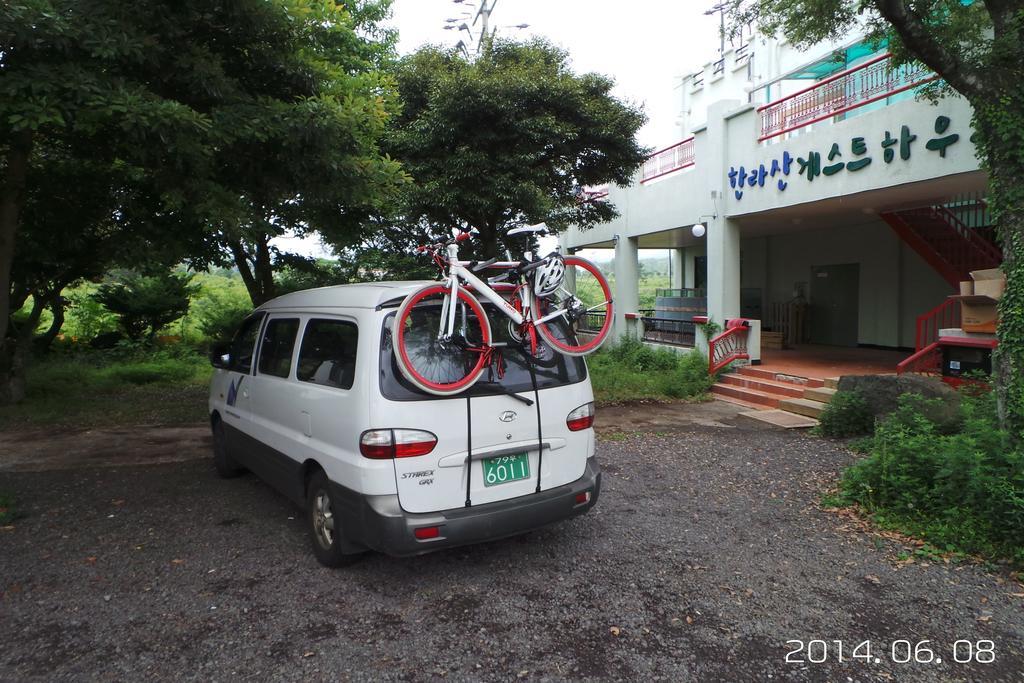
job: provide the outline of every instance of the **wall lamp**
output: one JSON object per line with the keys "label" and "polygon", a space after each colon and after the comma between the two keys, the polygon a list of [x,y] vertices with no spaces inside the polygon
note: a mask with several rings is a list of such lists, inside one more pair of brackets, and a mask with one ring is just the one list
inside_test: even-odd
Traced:
{"label": "wall lamp", "polygon": [[697,238],[701,238],[706,234],[707,228],[707,222],[703,219],[717,219],[717,214],[706,214],[698,217],[698,222],[692,226],[691,231],[692,235]]}

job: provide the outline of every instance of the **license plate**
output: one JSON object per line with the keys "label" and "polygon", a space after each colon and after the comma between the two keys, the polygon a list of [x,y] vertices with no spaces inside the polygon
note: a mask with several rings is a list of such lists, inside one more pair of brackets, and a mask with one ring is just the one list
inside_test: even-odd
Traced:
{"label": "license plate", "polygon": [[525,479],[530,476],[529,459],[526,453],[502,456],[482,460],[485,486],[493,486],[519,480]]}

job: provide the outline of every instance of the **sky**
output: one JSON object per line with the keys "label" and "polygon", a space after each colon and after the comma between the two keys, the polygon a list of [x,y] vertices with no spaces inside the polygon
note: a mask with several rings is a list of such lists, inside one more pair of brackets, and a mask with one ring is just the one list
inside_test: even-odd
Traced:
{"label": "sky", "polygon": [[[576,72],[598,72],[613,77],[617,84],[615,96],[644,105],[650,120],[637,136],[643,145],[660,148],[677,142],[681,137],[676,124],[678,77],[695,71],[706,63],[716,60],[719,45],[718,16],[705,16],[704,11],[714,4],[712,0],[522,0],[497,0],[491,21],[501,36],[516,38],[543,36],[568,51]],[[466,32],[442,29],[446,19],[459,17],[462,12],[475,12],[480,0],[468,0],[461,5],[447,0],[395,0],[391,24],[399,31],[399,53],[409,53],[426,43],[454,45]],[[530,24],[528,29],[507,28],[522,23]]]}
{"label": "sky", "polygon": [[[637,134],[641,145],[661,149],[679,141],[681,135],[676,123],[679,77],[696,70],[716,58],[719,45],[718,16],[705,16],[704,11],[713,4],[712,0],[511,0],[496,0],[491,20],[499,35],[512,38],[545,37],[569,52],[574,70],[579,73],[599,72],[616,80],[615,96],[643,105],[649,121]],[[466,0],[461,5],[449,0],[394,0],[390,24],[399,32],[399,54],[407,54],[428,43],[454,46],[466,32],[442,29],[447,18],[459,18],[463,12],[475,12],[480,0]],[[273,243],[284,250],[314,256],[329,256],[317,239],[278,238]],[[509,28],[522,23],[530,24],[528,29]]]}

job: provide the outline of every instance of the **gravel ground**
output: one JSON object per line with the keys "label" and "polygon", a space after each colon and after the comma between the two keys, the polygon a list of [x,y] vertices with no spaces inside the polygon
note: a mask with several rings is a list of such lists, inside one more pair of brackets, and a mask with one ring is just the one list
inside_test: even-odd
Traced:
{"label": "gravel ground", "polygon": [[[0,532],[0,680],[186,680],[507,680],[512,679],[737,680],[1024,680],[1024,588],[1009,577],[974,566],[898,562],[899,543],[864,533],[848,518],[817,508],[820,493],[852,455],[836,445],[796,433],[735,426],[686,428],[663,435],[635,435],[603,440],[598,449],[605,472],[602,499],[589,515],[518,538],[406,560],[370,555],[349,569],[330,571],[315,564],[301,514],[252,476],[226,482],[216,478],[208,459],[144,466],[40,472],[0,472],[0,491],[14,491],[23,502],[26,516]],[[895,664],[890,659],[891,642],[928,640],[942,664]],[[997,660],[992,664],[954,664],[952,646],[958,640],[993,640]],[[819,664],[784,662],[792,639],[828,641],[828,660]],[[839,661],[834,640],[842,640],[846,660],[856,645],[868,639],[878,663]]]}

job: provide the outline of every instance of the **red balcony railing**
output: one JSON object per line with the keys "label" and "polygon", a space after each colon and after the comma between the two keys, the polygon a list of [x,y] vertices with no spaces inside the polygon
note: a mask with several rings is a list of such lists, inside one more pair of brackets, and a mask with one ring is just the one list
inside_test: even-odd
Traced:
{"label": "red balcony railing", "polygon": [[840,72],[809,87],[758,108],[760,123],[760,141],[768,139],[886,98],[938,78],[936,74],[919,64],[907,64],[893,68],[890,55],[886,53],[854,67]]}
{"label": "red balcony railing", "polygon": [[694,137],[690,138],[658,151],[649,156],[643,164],[641,182],[645,182],[678,170],[694,165],[695,161],[694,146]]}

